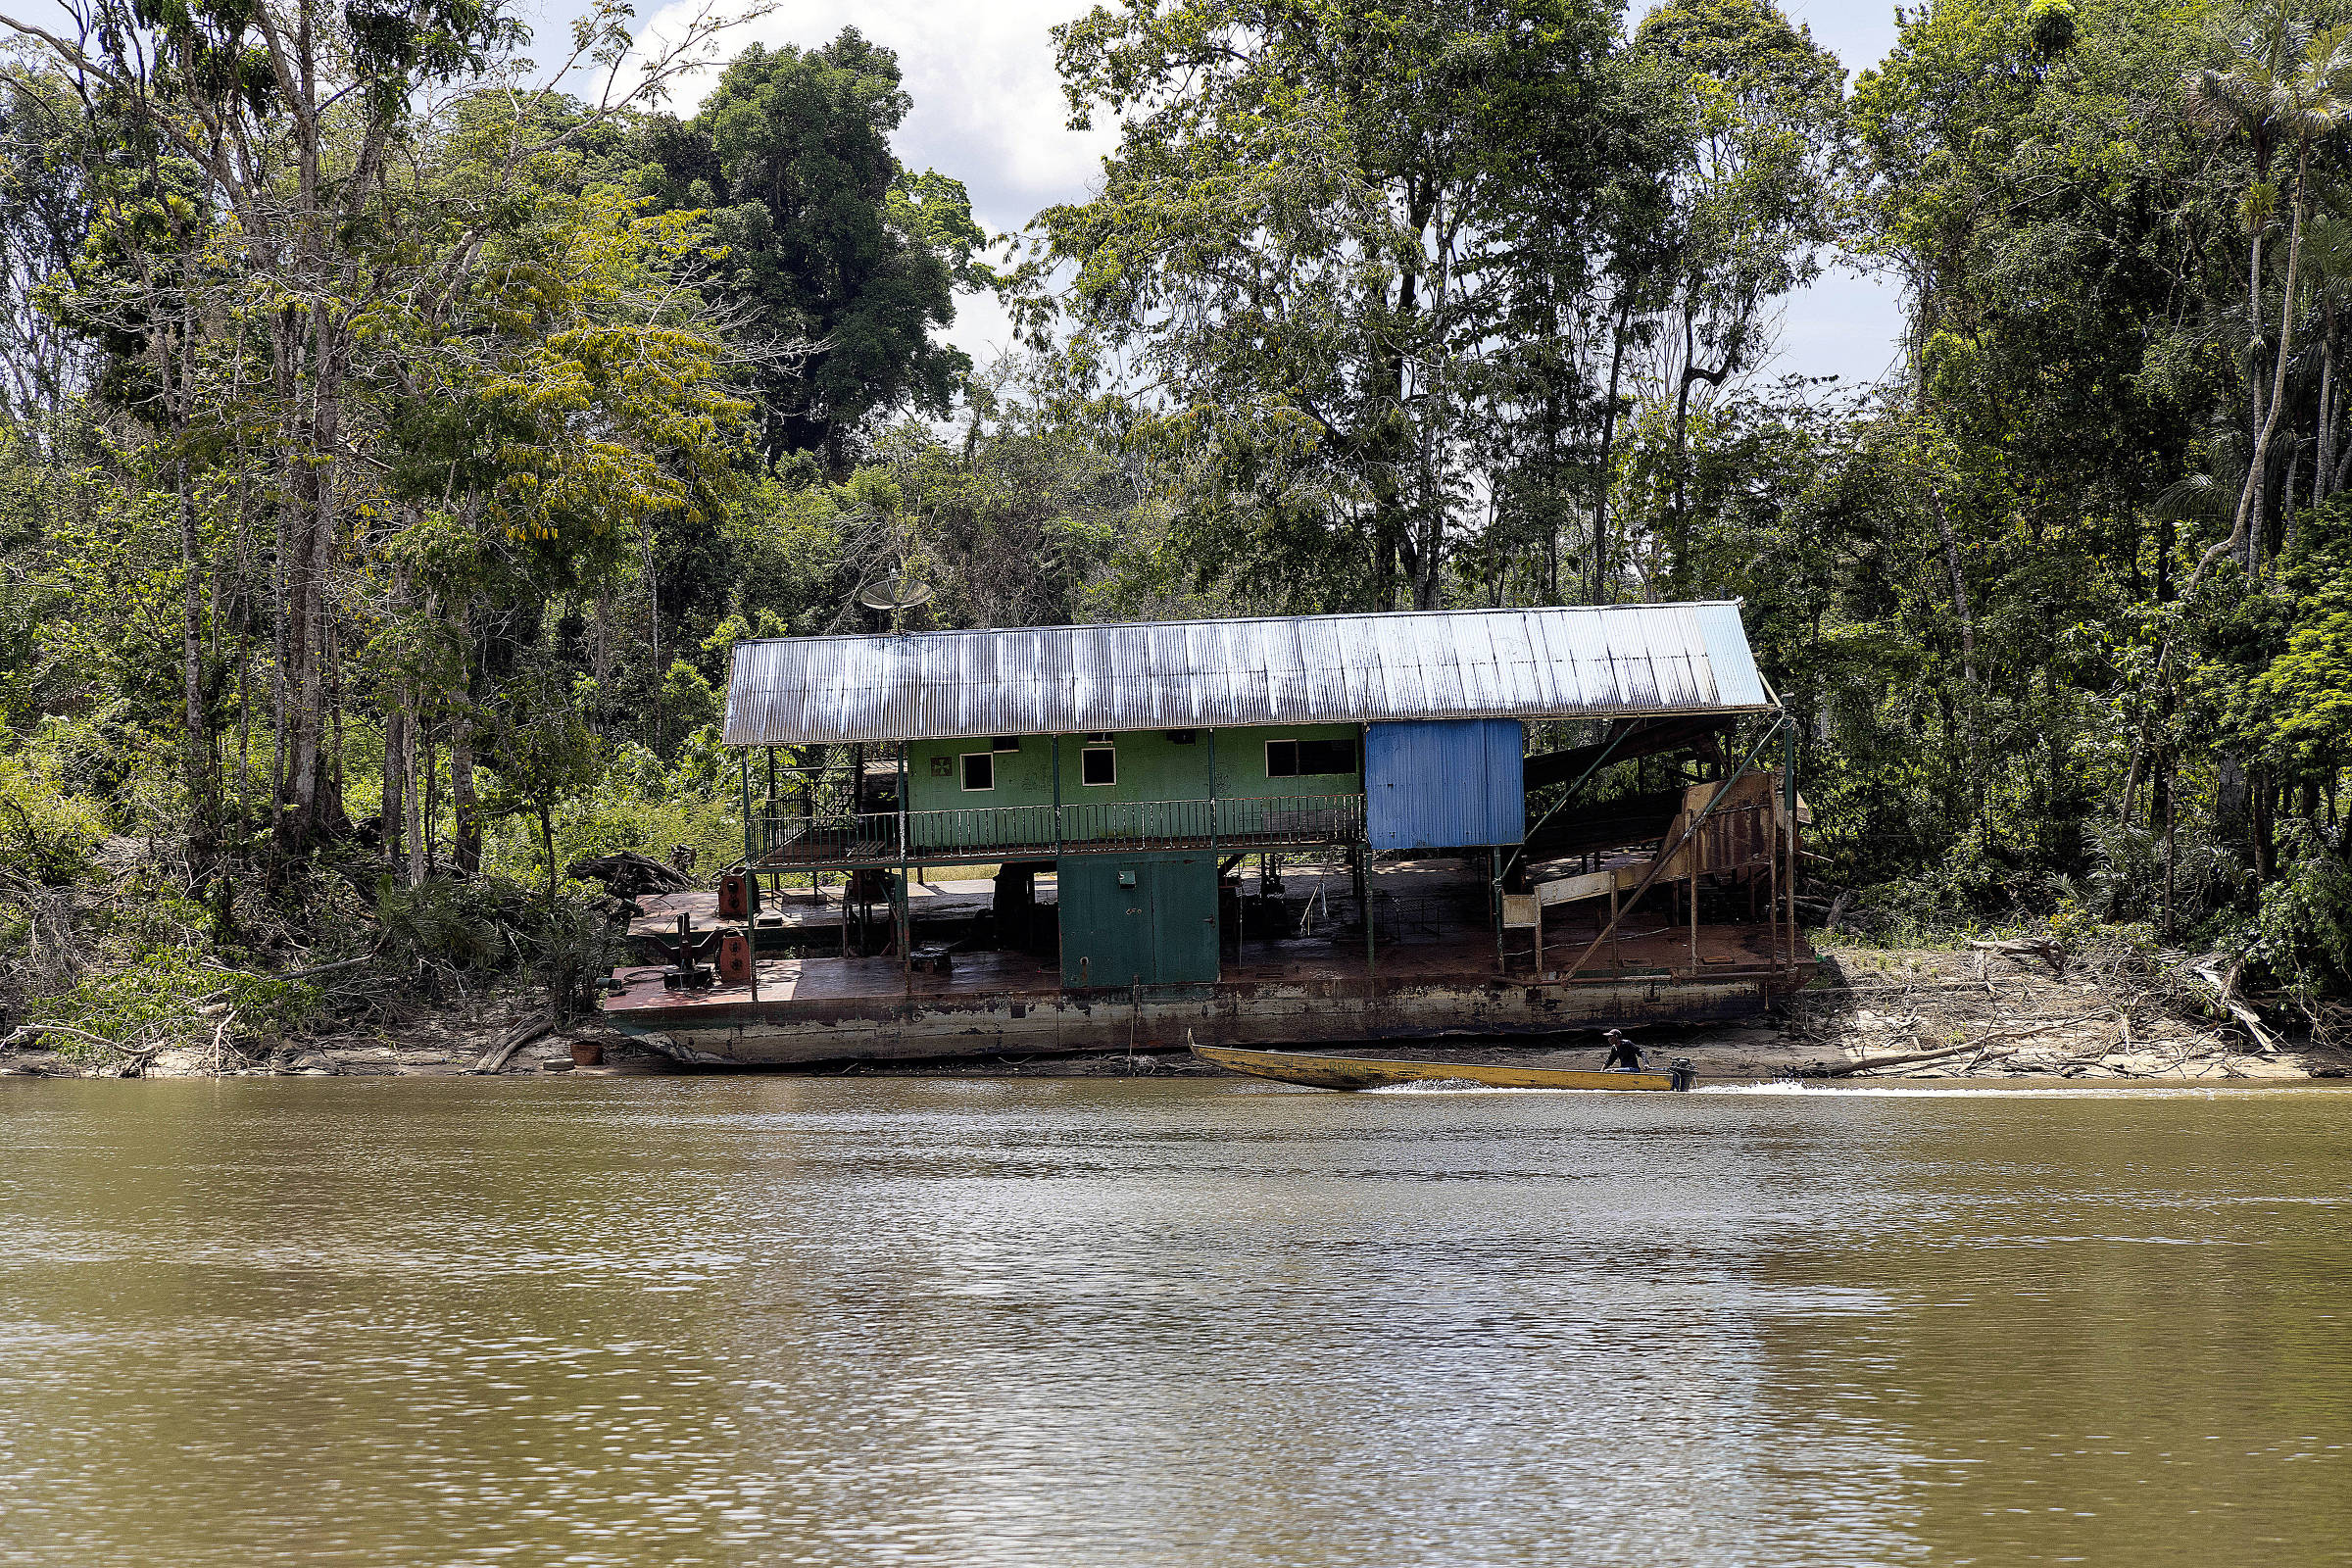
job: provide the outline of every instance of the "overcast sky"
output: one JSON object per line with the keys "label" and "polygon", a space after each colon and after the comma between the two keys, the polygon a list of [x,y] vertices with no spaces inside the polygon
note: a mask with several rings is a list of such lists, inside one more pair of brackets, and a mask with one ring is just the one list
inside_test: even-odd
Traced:
{"label": "overcast sky", "polygon": [[[1103,131],[1082,134],[1065,129],[1066,106],[1054,71],[1050,26],[1084,13],[1091,0],[783,0],[774,13],[730,34],[728,54],[748,41],[817,46],[851,24],[899,54],[913,108],[898,138],[899,157],[912,169],[933,168],[966,183],[978,219],[993,234],[1017,230],[1042,207],[1085,198],[1112,138]],[[1889,368],[1900,324],[1898,301],[1891,288],[1837,268],[1787,306],[1778,369],[1869,382]],[[1881,60],[1895,38],[1891,0],[1784,0],[1784,8],[1855,73]],[[1004,318],[992,297],[963,297],[950,337],[983,364],[1007,340]],[[543,59],[551,53],[575,6],[565,0],[523,0],[539,10]],[[708,80],[689,83],[673,96],[672,109],[687,114],[708,87]],[[642,12],[651,31],[684,8]]]}

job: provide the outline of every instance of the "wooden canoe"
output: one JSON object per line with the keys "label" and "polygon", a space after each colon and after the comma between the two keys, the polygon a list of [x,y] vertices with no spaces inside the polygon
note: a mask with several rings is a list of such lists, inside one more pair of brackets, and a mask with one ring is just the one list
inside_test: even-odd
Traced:
{"label": "wooden canoe", "polygon": [[1191,1049],[1196,1057],[1228,1070],[1304,1086],[1348,1091],[1413,1082],[1461,1081],[1496,1088],[1626,1091],[1668,1091],[1689,1088],[1693,1075],[1686,1065],[1663,1071],[1588,1071],[1443,1062],[1378,1059],[1193,1045]]}

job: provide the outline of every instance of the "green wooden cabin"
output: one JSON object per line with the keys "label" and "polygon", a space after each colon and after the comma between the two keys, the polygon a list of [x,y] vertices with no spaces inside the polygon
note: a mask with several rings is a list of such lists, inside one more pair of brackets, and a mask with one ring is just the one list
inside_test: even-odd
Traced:
{"label": "green wooden cabin", "polygon": [[[750,881],[800,872],[996,864],[1055,870],[1063,984],[1082,990],[1203,983],[1218,978],[1219,867],[1241,854],[1338,847],[1364,863],[1373,851],[1516,846],[1524,835],[1523,724],[1526,719],[1763,711],[1776,707],[1758,678],[1734,605],[1690,605],[1421,612],[764,640],[736,646],[724,739],[743,748]],[[839,775],[830,795],[810,780],[754,809],[750,748],[788,748]]]}

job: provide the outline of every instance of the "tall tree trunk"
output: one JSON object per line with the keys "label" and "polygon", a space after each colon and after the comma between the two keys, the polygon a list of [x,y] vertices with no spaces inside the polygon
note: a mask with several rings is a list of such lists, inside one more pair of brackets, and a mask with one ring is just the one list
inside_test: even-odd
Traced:
{"label": "tall tree trunk", "polygon": [[482,827],[475,789],[471,714],[471,673],[473,662],[469,615],[463,598],[454,595],[448,611],[448,622],[456,644],[463,672],[453,691],[453,713],[448,751],[451,800],[454,813],[453,858],[457,871],[469,878],[479,873],[482,850]]}
{"label": "tall tree trunk", "polygon": [[408,748],[405,680],[396,685],[392,702],[386,705],[383,731],[382,780],[379,836],[382,858],[387,870],[397,876],[403,867],[408,792]]}
{"label": "tall tree trunk", "polygon": [[1973,765],[1978,751],[1977,714],[1980,708],[1973,616],[1962,564],[1939,486],[1931,488],[1932,505],[1946,564],[1953,609],[1961,639],[1964,688],[1961,712],[1964,752],[1973,764],[1967,769],[1971,780],[1972,820],[1982,820],[1984,783],[1983,770]]}
{"label": "tall tree trunk", "polygon": [[1632,308],[1630,298],[1620,301],[1612,330],[1612,356],[1594,487],[1592,575],[1589,602],[1601,605],[1608,582],[1609,560],[1608,504],[1610,491],[1614,429],[1617,418],[1623,367]]}
{"label": "tall tree trunk", "polygon": [[210,846],[215,836],[211,801],[211,738],[203,690],[204,564],[187,462],[183,455],[175,465],[183,584],[182,624],[183,773],[191,814],[191,844]]}
{"label": "tall tree trunk", "polygon": [[1973,696],[1977,683],[1973,617],[1962,565],[1939,486],[1931,489],[1932,505],[1947,568],[1952,603],[1962,646],[1964,682]]}
{"label": "tall tree trunk", "polygon": [[547,892],[550,909],[554,906],[558,889],[557,872],[553,846],[552,819],[550,808],[544,801],[537,806],[536,812],[542,832],[543,848],[547,870]]}
{"label": "tall tree trunk", "polygon": [[174,466],[183,582],[182,628],[183,771],[191,814],[191,844],[208,847],[217,839],[218,827],[214,806],[212,737],[206,711],[203,676],[204,591],[207,572],[186,448],[193,416],[192,390],[195,313],[186,275],[187,259],[183,242],[180,276],[182,307],[178,331],[176,386],[169,391],[179,449]]}
{"label": "tall tree trunk", "polygon": [[2327,302],[2322,346],[2322,368],[2317,437],[2317,453],[2313,491],[2313,506],[2323,505],[2331,494],[2336,452],[2335,411],[2336,389],[2335,381],[2336,315],[2334,302],[2331,298]]}
{"label": "tall tree trunk", "polygon": [[[2266,409],[2256,373],[2257,408],[2261,415],[2249,460],[2248,471],[2230,536],[2204,552],[2186,586],[2186,596],[2193,597],[2207,569],[2222,557],[2242,548],[2250,574],[2259,565],[2258,523],[2263,491],[2263,476],[2271,444],[2285,404],[2285,382],[2290,363],[2305,212],[2308,147],[2299,152],[2292,215],[2289,263],[2281,301],[2279,334]],[[2250,279],[2258,320],[2260,236],[2256,236],[2254,276]]]}
{"label": "tall tree trunk", "polygon": [[[306,418],[302,366],[306,357],[307,318],[290,308],[279,313],[274,352],[279,407],[291,416],[292,425],[285,442],[277,533],[280,590],[278,726],[282,766],[277,785],[276,832],[281,849],[301,855],[319,841],[323,810],[325,753],[323,727],[325,688],[319,654],[323,616],[324,561],[319,518],[323,488],[319,465],[312,460],[318,424],[316,400]],[[314,367],[313,399],[321,398]]]}
{"label": "tall tree trunk", "polygon": [[[403,767],[409,786],[405,803],[407,880],[412,887],[423,884],[429,872],[432,841],[435,829],[434,814],[427,809],[433,760],[429,737],[420,712],[418,689],[414,681],[404,681],[402,694],[405,710],[402,716]],[[419,769],[418,746],[420,735],[426,739],[421,773]]]}

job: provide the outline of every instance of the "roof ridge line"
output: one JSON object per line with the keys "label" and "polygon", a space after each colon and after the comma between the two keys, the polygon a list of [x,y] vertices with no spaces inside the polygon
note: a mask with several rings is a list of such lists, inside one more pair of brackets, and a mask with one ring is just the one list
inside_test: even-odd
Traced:
{"label": "roof ridge line", "polygon": [[1740,599],[1625,604],[1508,607],[1467,607],[1454,609],[1319,612],[1310,614],[1239,616],[1037,624],[1021,626],[939,628],[920,631],[885,632],[834,632],[793,636],[737,639],[734,648],[748,644],[806,643],[824,641],[904,641],[908,639],[1157,627],[1217,626],[1349,620],[1383,620],[1541,613],[1658,611],[1741,606]]}

